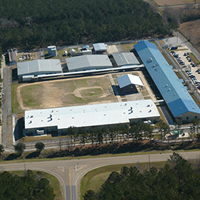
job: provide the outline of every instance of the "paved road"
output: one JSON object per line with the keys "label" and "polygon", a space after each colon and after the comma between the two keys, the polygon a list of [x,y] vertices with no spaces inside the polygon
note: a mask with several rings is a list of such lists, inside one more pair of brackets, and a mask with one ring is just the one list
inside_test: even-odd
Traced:
{"label": "paved road", "polygon": [[2,143],[5,148],[12,145],[12,139],[11,141],[12,135],[11,137],[12,131],[11,133],[12,127],[12,118],[11,101],[11,68],[3,64],[3,88],[2,93],[4,93],[4,95],[2,97]]}
{"label": "paved road", "polygon": [[[159,6],[159,8],[180,8],[185,7],[189,4],[184,4],[180,5],[169,5],[163,6]],[[190,4],[188,5],[196,6],[200,5],[200,3],[195,3],[197,4]]]}
{"label": "paved road", "polygon": [[[161,154],[150,154],[129,156],[115,157],[94,158],[88,159],[83,159],[63,160],[35,162],[20,163],[0,164],[0,171],[8,170],[6,171],[19,170],[28,170],[26,169],[43,171],[49,173],[50,173],[57,177],[61,185],[61,189],[63,193],[66,200],[75,200],[80,199],[80,182],[82,177],[89,171],[96,168],[103,166],[115,164],[136,163],[149,162],[149,155],[150,157],[150,162],[167,161],[172,153],[173,152]],[[179,154],[186,159],[191,159],[200,158],[200,151],[194,151],[192,152],[183,152]]]}

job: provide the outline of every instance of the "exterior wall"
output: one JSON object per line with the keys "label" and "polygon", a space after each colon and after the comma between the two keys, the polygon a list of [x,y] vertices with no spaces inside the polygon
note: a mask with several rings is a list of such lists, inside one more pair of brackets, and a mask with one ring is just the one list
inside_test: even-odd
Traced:
{"label": "exterior wall", "polygon": [[134,119],[130,120],[130,124],[138,123],[139,122],[144,121],[148,121],[149,120],[153,123],[155,123],[159,121],[160,117],[161,116],[157,117],[146,118],[142,118]]}
{"label": "exterior wall", "polygon": [[68,67],[69,72],[83,71],[95,69],[101,69],[112,68],[112,66],[89,66],[80,68],[69,69]]}
{"label": "exterior wall", "polygon": [[52,71],[54,72],[50,71],[41,71],[39,72],[29,73],[21,75],[18,75],[18,78],[21,79],[22,79],[23,76],[32,75],[36,76],[42,74],[51,74],[62,73],[62,71]]}
{"label": "exterior wall", "polygon": [[50,127],[44,127],[29,129],[25,129],[25,134],[31,134],[36,135],[37,134],[37,130],[42,129],[43,129],[45,134],[53,132],[58,131],[57,128],[57,126],[54,126]]}
{"label": "exterior wall", "polygon": [[[91,127],[99,127],[101,129],[107,126],[113,126],[114,127],[120,124],[123,125],[127,125],[128,126],[131,124],[129,123],[121,123],[117,124],[110,124],[97,126],[93,126],[83,127],[89,130]],[[66,133],[67,131],[67,129],[62,129],[58,130],[58,133]],[[75,128],[79,128],[81,127],[77,127]]]}
{"label": "exterior wall", "polygon": [[136,86],[132,84],[129,85],[125,87],[121,88],[121,91],[124,93],[134,93],[138,92]]}
{"label": "exterior wall", "polygon": [[193,120],[195,118],[200,120],[200,115],[195,113],[187,112],[189,113],[186,113],[182,115],[175,118],[176,119],[182,120],[183,123],[191,123]]}
{"label": "exterior wall", "polygon": [[106,52],[107,51],[95,51],[95,54],[102,54]]}

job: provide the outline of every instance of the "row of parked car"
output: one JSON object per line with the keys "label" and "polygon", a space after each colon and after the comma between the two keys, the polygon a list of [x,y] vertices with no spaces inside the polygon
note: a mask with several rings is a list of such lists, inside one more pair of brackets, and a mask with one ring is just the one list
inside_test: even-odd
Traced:
{"label": "row of parked car", "polygon": [[179,54],[173,51],[171,51],[172,55],[176,58],[177,62],[181,65],[185,67],[187,66],[184,66],[185,64],[182,60],[180,56],[179,58]]}
{"label": "row of parked car", "polygon": [[182,55],[186,56],[186,60],[187,58],[188,62],[190,62],[190,64],[193,68],[194,67],[196,66],[194,62],[193,63],[189,55],[190,54],[185,53]]}
{"label": "row of parked car", "polygon": [[[194,86],[195,84],[200,91],[200,81],[198,80],[197,79],[193,73],[189,70],[184,71],[186,72],[194,84]],[[198,73],[200,70],[200,69],[198,69]]]}

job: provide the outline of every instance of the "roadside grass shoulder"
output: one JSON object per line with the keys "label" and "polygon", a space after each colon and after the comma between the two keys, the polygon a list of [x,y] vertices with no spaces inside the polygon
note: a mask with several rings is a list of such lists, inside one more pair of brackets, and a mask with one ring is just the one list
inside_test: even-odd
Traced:
{"label": "roadside grass shoulder", "polygon": [[193,62],[197,65],[200,64],[200,62],[195,56],[193,53],[190,53],[191,58]]}

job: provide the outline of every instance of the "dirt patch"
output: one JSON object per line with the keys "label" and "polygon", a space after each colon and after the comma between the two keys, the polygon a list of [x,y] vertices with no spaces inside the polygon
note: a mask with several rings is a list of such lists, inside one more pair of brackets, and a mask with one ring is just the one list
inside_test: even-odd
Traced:
{"label": "dirt patch", "polygon": [[184,23],[181,24],[179,30],[189,41],[190,39],[190,41],[196,49],[200,52],[200,33],[199,35],[200,31],[200,18],[199,20],[191,21]]}
{"label": "dirt patch", "polygon": [[90,77],[86,77],[76,78],[64,80],[57,80],[45,82],[39,82],[30,84],[26,84],[20,85],[17,89],[17,100],[22,110],[41,109],[57,107],[73,106],[90,104],[106,102],[116,102],[117,100],[112,90],[110,90],[111,86],[110,79],[109,81],[108,75],[99,75],[101,76]]}

